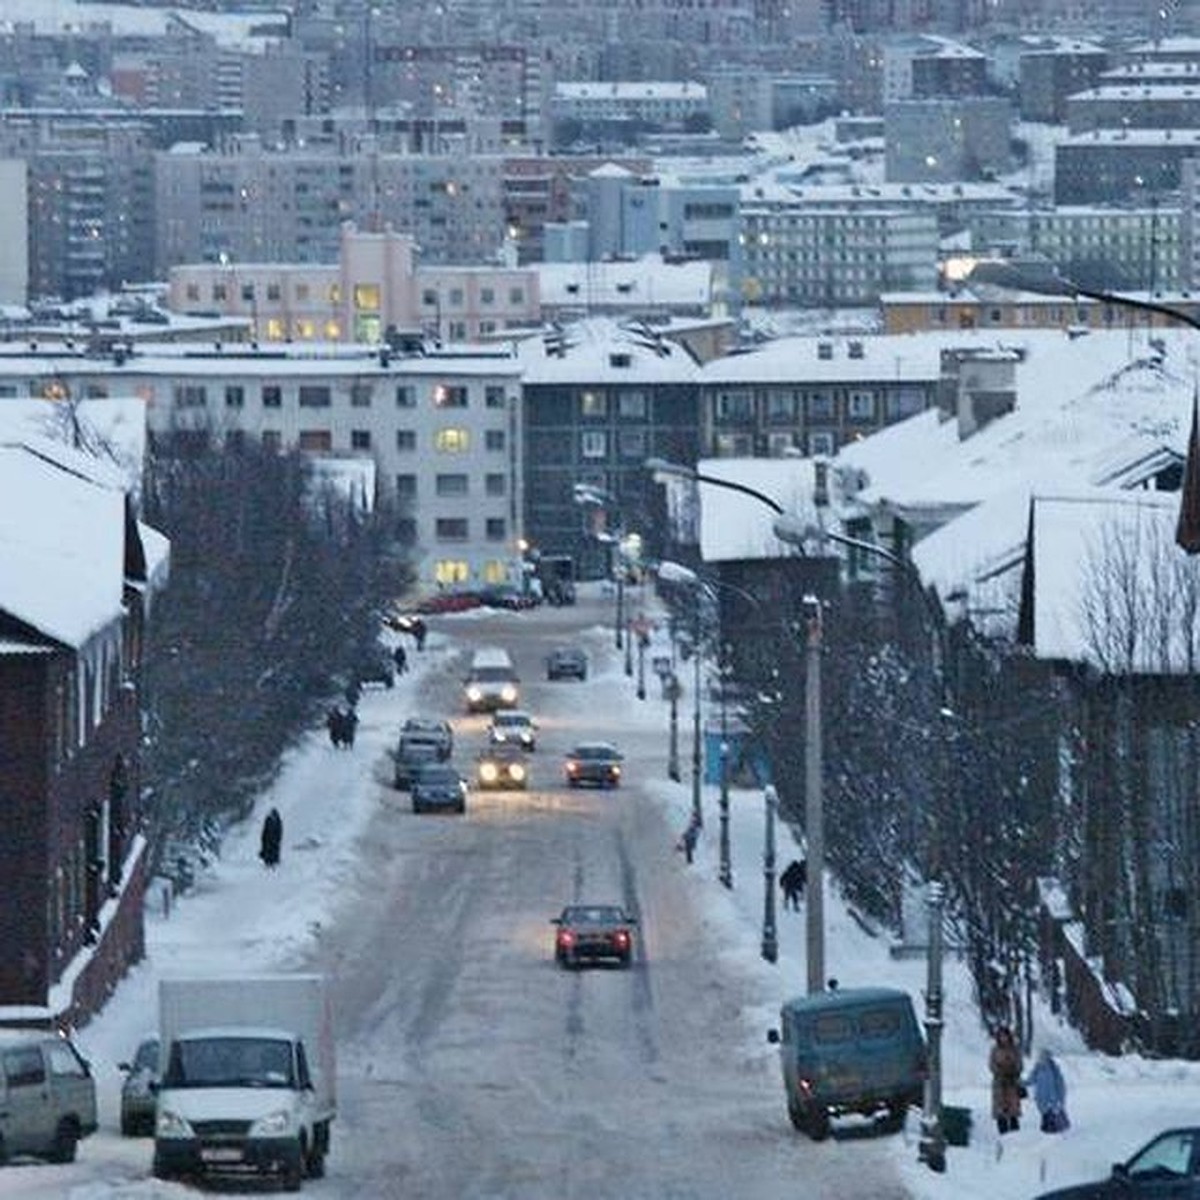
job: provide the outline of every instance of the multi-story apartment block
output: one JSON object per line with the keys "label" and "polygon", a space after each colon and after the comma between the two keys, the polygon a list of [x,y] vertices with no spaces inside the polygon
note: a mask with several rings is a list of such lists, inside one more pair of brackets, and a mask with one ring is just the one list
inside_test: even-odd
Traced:
{"label": "multi-story apartment block", "polygon": [[212,345],[118,346],[108,355],[90,355],[76,344],[39,342],[35,345],[10,345],[0,353],[0,393],[18,397],[68,393],[96,398],[134,396],[144,401],[150,433],[201,431],[227,439],[251,438],[268,447],[303,451],[318,457],[357,458],[372,461],[378,486],[374,503],[391,514],[397,539],[411,547],[418,580],[424,589],[520,581],[522,522],[523,437],[519,361],[508,347],[490,351],[402,354],[386,348],[270,348]]}
{"label": "multi-story apartment block", "polygon": [[885,170],[888,181],[916,183],[987,179],[1007,170],[1011,162],[1012,107],[1006,98],[976,96],[945,100],[911,100],[889,103],[885,108]]}
{"label": "multi-story apartment block", "polygon": [[156,155],[154,164],[157,220],[155,261],[162,276],[176,264],[220,260],[222,254],[236,262],[330,262],[337,258],[341,224],[348,220],[370,230],[390,226],[414,237],[426,262],[475,263],[492,260],[506,239],[502,158],[494,155],[416,155],[385,153],[366,138],[336,150],[306,149],[269,150],[252,138],[221,152],[187,146]]}
{"label": "multi-story apartment block", "polygon": [[342,225],[337,262],[325,264],[249,263],[231,261],[180,265],[169,272],[168,307],[179,314],[213,313],[247,320],[253,339],[270,343],[328,341],[376,344],[399,333],[419,330],[435,341],[463,342],[484,340],[504,331],[536,325],[541,317],[538,271],[533,268],[490,266],[461,267],[418,264],[414,239],[405,233],[360,231],[350,221]]}
{"label": "multi-story apartment block", "polygon": [[[28,284],[29,272],[28,239],[18,236],[11,236],[0,241],[0,305],[24,305],[29,297]],[[28,183],[26,161],[14,158],[0,158],[0,210],[7,214],[13,228],[18,230],[28,228]]]}
{"label": "multi-story apartment block", "polygon": [[984,95],[987,91],[987,56],[970,46],[945,38],[925,35],[917,37],[893,38],[886,43],[883,54],[883,97],[885,105],[895,101]]}
{"label": "multi-story apartment block", "polygon": [[1181,170],[1180,205],[1180,242],[1179,249],[1181,286],[1190,289],[1200,286],[1200,147],[1197,147],[1196,157],[1185,158]]}
{"label": "multi-story apartment block", "polygon": [[795,454],[832,455],[844,444],[936,404],[941,369],[939,349],[933,342],[906,337],[872,336],[848,339],[825,337],[784,338],[753,352],[708,362],[700,371],[701,457],[777,457]]}
{"label": "multi-story apartment block", "polygon": [[634,81],[602,82],[561,82],[556,84],[550,102],[551,117],[557,126],[570,125],[575,133],[581,129],[585,138],[589,131],[616,127],[678,130],[687,128],[690,123],[710,120],[710,112],[707,87],[696,82],[638,82]]}
{"label": "multi-story apartment block", "polygon": [[1191,82],[1164,84],[1106,84],[1093,87],[1069,97],[1066,103],[1068,126],[1073,135],[1099,129],[1188,129],[1200,125],[1200,79]]}
{"label": "multi-story apartment block", "polygon": [[886,289],[931,287],[936,280],[939,243],[937,217],[932,208],[894,206],[881,202],[839,206],[813,203],[783,193],[767,204],[765,192],[761,200],[744,200],[741,212],[741,296],[753,304],[805,306],[872,305]]}
{"label": "multi-story apartment block", "polygon": [[1017,92],[1021,118],[1025,120],[1059,124],[1067,122],[1067,97],[1094,86],[1101,79],[1109,61],[1108,52],[1097,44],[1060,37],[1025,37],[1018,58],[1019,85]]}
{"label": "multi-story apartment block", "polygon": [[524,415],[525,527],[527,539],[544,552],[573,554],[587,577],[606,575],[611,549],[597,540],[575,500],[574,485],[582,482],[607,492],[629,532],[639,533],[651,554],[661,550],[662,523],[654,518],[662,499],[643,463],[651,455],[689,464],[698,460],[697,364],[687,351],[644,327],[625,328],[599,318],[523,342],[518,350],[524,366]]}
{"label": "multi-story apartment block", "polygon": [[1177,191],[1181,185],[1183,162],[1200,154],[1200,129],[1123,129],[1097,130],[1060,140],[1055,146],[1054,191],[1057,205],[1080,205],[1124,203],[1144,204],[1147,198]]}

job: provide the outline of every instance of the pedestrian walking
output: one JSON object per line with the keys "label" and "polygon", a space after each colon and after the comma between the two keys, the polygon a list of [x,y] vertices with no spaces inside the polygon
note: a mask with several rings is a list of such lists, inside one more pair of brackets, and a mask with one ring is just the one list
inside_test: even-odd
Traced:
{"label": "pedestrian walking", "polygon": [[427,634],[427,627],[422,618],[418,617],[412,623],[410,629],[415,643],[416,649],[419,653],[424,650]]}
{"label": "pedestrian walking", "polygon": [[782,891],[785,910],[790,907],[795,911],[799,911],[801,899],[805,890],[807,879],[807,871],[806,860],[794,860],[790,862],[781,875],[779,880]]}
{"label": "pedestrian walking", "polygon": [[1020,1051],[1015,1042],[1011,1029],[1002,1025],[996,1032],[994,1043],[989,1056],[989,1066],[992,1078],[992,1108],[998,1131],[1001,1135],[1019,1130],[1020,1122],[1022,1093],[1024,1089],[1022,1082],[1022,1060]]}
{"label": "pedestrian walking", "polygon": [[396,668],[398,674],[403,675],[407,669],[407,654],[402,644],[397,644],[393,651],[393,656]]}
{"label": "pedestrian walking", "polygon": [[1048,1049],[1043,1047],[1026,1081],[1027,1088],[1031,1090],[1033,1099],[1041,1117],[1041,1131],[1045,1133],[1060,1133],[1068,1129],[1070,1124],[1066,1109],[1066,1085],[1060,1068]]}
{"label": "pedestrian walking", "polygon": [[281,845],[283,833],[282,818],[277,809],[273,807],[264,820],[261,833],[259,856],[267,868],[272,869],[279,865],[281,854]]}
{"label": "pedestrian walking", "polygon": [[676,847],[684,853],[686,862],[690,865],[694,860],[694,854],[700,831],[700,825],[693,814]]}

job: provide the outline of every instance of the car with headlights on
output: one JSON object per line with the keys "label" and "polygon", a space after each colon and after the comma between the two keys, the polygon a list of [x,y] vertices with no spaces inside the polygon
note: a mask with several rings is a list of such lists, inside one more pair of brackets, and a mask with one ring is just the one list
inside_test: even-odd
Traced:
{"label": "car with headlights on", "polygon": [[631,965],[633,946],[633,931],[638,919],[620,906],[608,904],[594,905],[567,905],[551,922],[556,928],[554,950],[556,963],[564,967],[580,966],[584,961],[593,962],[611,960],[623,968]]}
{"label": "car with headlights on", "polygon": [[157,1036],[147,1036],[139,1042],[132,1060],[118,1065],[125,1078],[122,1083],[120,1105],[120,1131],[123,1136],[152,1135],[154,1131],[155,1119],[156,1089],[159,1078],[159,1040]]}
{"label": "car with headlights on", "polygon": [[418,767],[414,774],[411,789],[411,803],[413,813],[448,812],[462,814],[466,813],[467,783],[450,763],[432,762]]}
{"label": "car with headlights on", "polygon": [[1160,1133],[1124,1162],[1114,1164],[1107,1179],[1060,1188],[1039,1195],[1036,1200],[1130,1200],[1200,1200],[1200,1127],[1188,1126],[1169,1129]]}
{"label": "car with headlights on", "polygon": [[519,746],[523,750],[531,752],[536,749],[536,735],[537,725],[529,712],[523,710],[513,709],[495,712],[489,727],[489,740],[494,745],[506,744]]}
{"label": "car with headlights on", "polygon": [[611,788],[619,786],[621,778],[623,757],[614,744],[607,742],[584,742],[574,746],[565,758],[564,771],[567,784],[573,788],[587,785]]}
{"label": "car with headlights on", "polygon": [[476,784],[481,789],[509,790],[514,789],[524,790],[528,787],[529,777],[528,765],[524,753],[517,744],[500,744],[489,747],[479,755],[476,768]]}

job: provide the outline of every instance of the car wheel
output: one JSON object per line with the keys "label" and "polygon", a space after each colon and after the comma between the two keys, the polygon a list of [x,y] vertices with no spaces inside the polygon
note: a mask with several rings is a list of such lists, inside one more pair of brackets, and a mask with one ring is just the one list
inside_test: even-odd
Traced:
{"label": "car wheel", "polygon": [[620,956],[619,964],[622,969],[627,969],[631,968],[632,962],[630,952],[626,952]]}
{"label": "car wheel", "polygon": [[789,1118],[794,1129],[803,1133],[806,1129],[806,1113],[804,1107],[793,1101],[789,1100],[787,1108]]}
{"label": "car wheel", "polygon": [[830,1124],[828,1114],[822,1109],[814,1108],[810,1106],[806,1114],[805,1130],[812,1141],[817,1142],[823,1141],[830,1135]]}
{"label": "car wheel", "polygon": [[79,1136],[78,1128],[73,1120],[65,1118],[59,1122],[48,1157],[50,1161],[57,1163],[69,1163],[75,1160]]}

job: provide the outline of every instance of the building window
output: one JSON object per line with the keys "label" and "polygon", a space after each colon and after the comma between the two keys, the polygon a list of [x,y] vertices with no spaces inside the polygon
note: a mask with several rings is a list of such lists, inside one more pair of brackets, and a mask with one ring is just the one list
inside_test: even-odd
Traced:
{"label": "building window", "polygon": [[501,409],[505,407],[506,397],[505,389],[503,385],[487,385],[485,388],[485,407],[491,409]]}
{"label": "building window", "polygon": [[369,451],[371,447],[371,434],[369,430],[352,430],[350,441],[351,449],[358,451]]}
{"label": "building window", "polygon": [[493,559],[485,562],[482,569],[482,575],[485,583],[492,585],[505,583],[508,579],[508,565],[506,561]]}
{"label": "building window", "polygon": [[439,385],[434,388],[434,404],[440,408],[459,408],[464,409],[468,407],[468,390],[466,386],[460,385]]}
{"label": "building window", "polygon": [[417,494],[417,476],[413,474],[400,474],[395,477],[395,489],[397,497],[404,498],[414,498]]}
{"label": "building window", "polygon": [[307,385],[301,384],[298,390],[298,402],[300,407],[330,407],[332,400],[330,387],[326,385]]}
{"label": "building window", "polygon": [[722,421],[740,421],[751,419],[754,414],[753,397],[748,391],[718,392],[715,407],[715,419]]}
{"label": "building window", "polygon": [[353,288],[353,299],[355,309],[361,311],[379,312],[381,305],[380,288],[378,284],[355,284]]}
{"label": "building window", "polygon": [[437,431],[434,438],[434,446],[437,451],[444,453],[462,453],[469,450],[470,438],[468,430],[461,428],[444,428]]}
{"label": "building window", "polygon": [[855,420],[872,420],[875,416],[875,396],[873,392],[864,390],[853,390],[849,392],[847,413],[849,418]]}
{"label": "building window", "polygon": [[262,432],[262,445],[265,451],[277,453],[281,451],[282,447],[282,436],[280,431],[276,430],[268,430]]}
{"label": "building window", "polygon": [[175,385],[174,392],[174,403],[176,408],[203,408],[206,404],[206,389],[203,385],[189,384]]}
{"label": "building window", "polygon": [[412,408],[416,407],[416,393],[415,388],[411,385],[397,385],[395,392],[396,406],[400,408]]}
{"label": "building window", "polygon": [[417,439],[415,430],[406,429],[404,430],[398,430],[396,436],[396,447],[398,451],[409,452],[415,452],[417,448]]}
{"label": "building window", "polygon": [[255,300],[255,288],[253,283],[244,283],[241,288],[241,299],[244,303],[253,304]]}
{"label": "building window", "polygon": [[636,459],[641,460],[646,458],[646,435],[644,430],[621,430],[618,434],[618,444],[620,457],[626,459]]}
{"label": "building window", "polygon": [[489,287],[483,287],[480,291],[480,302],[482,306],[492,306],[495,302],[495,293],[493,288]]}
{"label": "building window", "polygon": [[262,406],[265,408],[280,408],[282,405],[282,389],[280,385],[263,385],[261,393]]}
{"label": "building window", "polygon": [[485,433],[485,448],[489,451],[503,451],[506,446],[506,438],[505,431],[501,430],[487,430]]}
{"label": "building window", "polygon": [[488,497],[501,497],[507,494],[507,479],[506,475],[499,473],[490,473],[485,476],[485,492]]}
{"label": "building window", "polygon": [[297,282],[295,286],[295,297],[297,302],[306,303],[310,300],[310,288],[308,284],[303,282]]}
{"label": "building window", "polygon": [[832,456],[835,452],[836,447],[834,434],[830,431],[813,431],[808,434],[807,438],[809,455],[819,455]]}
{"label": "building window", "polygon": [[440,585],[451,586],[467,582],[470,575],[469,564],[461,560],[436,560],[433,572],[435,581]]}
{"label": "building window", "polygon": [[448,335],[450,340],[461,342],[467,340],[467,327],[465,322],[460,320],[452,320],[449,324]]}
{"label": "building window", "polygon": [[462,497],[468,495],[468,476],[464,473],[446,473],[436,475],[436,494],[440,497]]}
{"label": "building window", "polygon": [[440,542],[454,541],[459,542],[468,540],[469,534],[468,520],[464,518],[437,518],[435,522],[435,538]]}
{"label": "building window", "polygon": [[796,418],[796,399],[791,393],[772,392],[767,395],[766,406],[766,414],[767,422],[771,424],[780,424],[793,422]]}
{"label": "building window", "polygon": [[373,386],[370,382],[352,382],[350,393],[352,407],[370,407],[372,402]]}
{"label": "building window", "polygon": [[509,302],[510,306],[515,307],[523,306],[525,302],[525,293],[523,288],[519,287],[512,287],[509,291]]}
{"label": "building window", "polygon": [[603,393],[587,390],[580,393],[580,413],[583,418],[604,418],[607,414],[607,398]]}
{"label": "building window", "polygon": [[332,436],[330,430],[302,430],[299,435],[298,446],[300,450],[311,452],[327,452],[332,450]]}
{"label": "building window", "polygon": [[268,283],[266,291],[267,298],[269,302],[279,302],[281,299],[281,286],[277,283]]}
{"label": "building window", "polygon": [[185,288],[185,297],[188,302],[199,303],[200,299],[200,290],[197,283],[193,282],[187,284]]}
{"label": "building window", "polygon": [[425,307],[435,308],[439,306],[439,297],[436,290],[427,288],[423,290],[421,303]]}
{"label": "building window", "polygon": [[244,408],[245,391],[244,387],[240,385],[227,385],[225,388],[225,408],[240,409]]}
{"label": "building window", "polygon": [[603,459],[607,457],[607,434],[603,431],[584,431],[581,435],[581,454],[584,459]]}
{"label": "building window", "polygon": [[618,412],[620,417],[624,419],[645,419],[647,412],[647,402],[645,393],[641,391],[622,391],[618,398]]}
{"label": "building window", "polygon": [[214,283],[212,289],[213,301],[217,303],[224,303],[227,299],[227,289],[225,283]]}
{"label": "building window", "polygon": [[464,295],[462,287],[450,288],[448,299],[449,306],[453,308],[461,308],[464,300]]}
{"label": "building window", "polygon": [[507,536],[507,521],[503,518],[487,518],[485,526],[485,532],[486,540],[493,542],[504,541]]}
{"label": "building window", "polygon": [[813,392],[808,395],[806,401],[808,419],[831,419],[834,414],[834,408],[832,394],[825,392]]}

